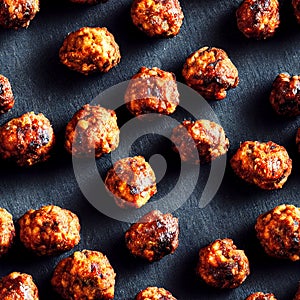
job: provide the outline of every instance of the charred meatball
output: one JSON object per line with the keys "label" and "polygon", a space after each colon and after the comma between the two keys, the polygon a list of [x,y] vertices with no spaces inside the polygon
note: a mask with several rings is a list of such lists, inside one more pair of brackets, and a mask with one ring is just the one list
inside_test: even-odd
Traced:
{"label": "charred meatball", "polygon": [[0,156],[1,158],[15,161],[19,166],[30,166],[40,162],[46,161],[50,156],[50,152],[53,147],[55,142],[55,138],[53,130],[49,120],[42,114],[35,114],[34,112],[30,112],[11,120],[5,124],[0,128]]}
{"label": "charred meatball", "polygon": [[223,100],[226,96],[226,91],[237,86],[239,82],[238,71],[224,50],[213,47],[204,47],[193,53],[187,58],[183,68],[182,74],[185,80],[187,85],[199,92],[206,100]]}
{"label": "charred meatball", "polygon": [[146,204],[153,195],[157,192],[156,185],[156,179],[155,174],[150,165],[142,156],[135,156],[122,159],[118,161],[114,164],[113,168],[108,171],[105,181],[105,184],[107,188],[113,195],[118,206],[122,208],[130,207],[139,208]]}
{"label": "charred meatball", "polygon": [[291,76],[287,73],[282,73],[278,75],[273,83],[272,89],[269,100],[273,108],[278,115],[290,117],[296,116],[300,115],[300,76]]}
{"label": "charred meatball", "polygon": [[259,241],[267,254],[276,258],[289,259],[293,261],[296,261],[300,259],[300,243],[299,239],[300,235],[300,209],[292,205],[280,205],[258,217],[255,227]]}
{"label": "charred meatball", "polygon": [[225,134],[224,129],[219,125],[215,123],[208,120],[201,120],[193,121],[185,120],[178,127],[174,128],[171,138],[172,142],[175,144],[174,149],[175,151],[179,152],[182,160],[192,162],[199,163],[207,163],[227,153],[229,146],[229,141]]}
{"label": "charred meatball", "polygon": [[21,217],[19,221],[20,229],[20,239],[26,248],[38,255],[54,255],[71,249],[80,242],[80,226],[78,217],[70,211],[53,205],[45,206],[37,210],[30,210]]}
{"label": "charred meatball", "polygon": [[262,143],[257,141],[247,141],[242,144],[230,161],[232,169],[241,178],[247,182],[256,185],[262,189],[271,190],[282,188],[291,173],[292,167],[292,162],[285,148],[273,142]]}
{"label": "charred meatball", "polygon": [[108,1],[109,0],[68,0],[71,2],[81,4],[95,5],[100,3],[104,3]]}
{"label": "charred meatball", "polygon": [[153,287],[149,287],[139,292],[136,297],[135,300],[176,300],[176,298],[168,291],[163,288]]}
{"label": "charred meatball", "polygon": [[152,37],[172,37],[178,34],[182,25],[184,17],[180,4],[178,0],[134,0],[132,4],[131,11],[131,17],[134,25],[149,36]]}
{"label": "charred meatball", "polygon": [[296,144],[298,148],[298,152],[300,153],[300,129],[299,127],[297,132],[296,139]]}
{"label": "charred meatball", "polygon": [[207,284],[217,288],[236,288],[242,284],[250,273],[249,264],[248,259],[243,250],[238,250],[231,239],[218,239],[200,250],[199,255],[199,262],[197,267],[197,271],[199,275]]}
{"label": "charred meatball", "polygon": [[37,287],[33,281],[32,276],[24,273],[14,272],[4,277],[0,281],[0,299],[3,300],[39,300],[38,290]]}
{"label": "charred meatball", "polygon": [[295,15],[298,23],[300,23],[300,0],[293,0],[292,3],[292,7],[293,5]]}
{"label": "charred meatball", "polygon": [[179,103],[179,93],[177,87],[176,78],[173,73],[167,72],[155,67],[150,69],[143,66],[136,75],[133,76],[130,82],[125,95],[125,100],[128,110],[135,115],[139,115],[152,112],[164,114],[172,114],[176,109]]}
{"label": "charred meatball", "polygon": [[60,261],[56,267],[51,282],[54,289],[63,299],[75,299],[79,300],[94,299],[101,299],[105,300],[114,298],[115,275],[116,275],[107,257],[100,252],[87,250],[80,251],[76,252],[72,255]]}
{"label": "charred meatball", "polygon": [[255,293],[254,293],[250,295],[245,299],[248,300],[277,300],[274,295],[274,294],[269,293],[265,294],[261,292],[257,292]]}
{"label": "charred meatball", "polygon": [[117,124],[117,117],[114,111],[96,105],[94,106],[88,104],[83,106],[80,110],[76,112],[66,127],[65,140],[65,147],[68,152],[76,157],[89,157],[94,156],[98,158],[105,154],[109,153],[117,148],[119,143],[119,137],[120,131]]}
{"label": "charred meatball", "polygon": [[4,76],[0,74],[0,114],[8,112],[9,110],[13,108],[15,102],[13,94],[9,80]]}
{"label": "charred meatball", "polygon": [[0,208],[0,257],[1,257],[8,252],[8,251],[11,247],[12,246],[15,235],[15,229],[12,216],[8,211],[2,208]]}
{"label": "charred meatball", "polygon": [[119,63],[121,57],[118,44],[116,43],[113,35],[105,27],[99,28],[84,27],[69,34],[64,41],[62,47],[60,48],[59,55],[61,63],[63,64],[72,70],[79,72],[85,75],[88,75],[95,72],[107,72]]}

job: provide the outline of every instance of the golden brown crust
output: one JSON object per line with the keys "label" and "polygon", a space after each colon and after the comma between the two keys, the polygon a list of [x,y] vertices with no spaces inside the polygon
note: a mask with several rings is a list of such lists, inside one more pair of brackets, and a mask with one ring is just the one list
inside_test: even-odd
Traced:
{"label": "golden brown crust", "polygon": [[8,251],[11,247],[12,246],[15,235],[15,227],[13,221],[12,215],[5,209],[4,208],[0,208],[0,257],[1,257],[8,252]]}
{"label": "golden brown crust", "polygon": [[298,23],[300,23],[300,0],[292,0],[292,4],[294,11],[294,13],[296,17]]}
{"label": "golden brown crust", "polygon": [[266,294],[261,292],[258,292],[254,293],[248,296],[245,300],[277,300],[274,295],[275,294],[268,293]]}
{"label": "golden brown crust", "polygon": [[176,298],[168,291],[163,288],[153,287],[147,287],[147,288],[139,292],[136,296],[135,300],[176,300]]}
{"label": "golden brown crust", "polygon": [[298,150],[299,154],[300,152],[300,128],[298,128],[296,136],[296,143]]}
{"label": "golden brown crust", "polygon": [[0,74],[0,114],[8,112],[9,110],[13,108],[15,101],[11,87],[9,80],[4,76]]}

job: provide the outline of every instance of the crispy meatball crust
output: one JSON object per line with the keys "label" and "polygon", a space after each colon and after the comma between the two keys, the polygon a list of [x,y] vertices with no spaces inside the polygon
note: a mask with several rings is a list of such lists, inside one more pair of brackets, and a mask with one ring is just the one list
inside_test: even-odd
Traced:
{"label": "crispy meatball crust", "polygon": [[300,128],[298,128],[296,136],[296,143],[298,150],[299,154],[300,152]]}
{"label": "crispy meatball crust", "polygon": [[132,207],[133,208],[139,208],[146,204],[153,195],[157,193],[156,184],[156,179],[155,174],[149,163],[145,161],[144,157],[140,156],[135,156],[122,159],[116,162],[113,167],[108,172],[105,180],[105,184],[107,188],[114,196],[117,205],[122,208]]}
{"label": "crispy meatball crust", "polygon": [[277,300],[274,295],[275,294],[268,293],[266,294],[261,292],[258,292],[254,293],[248,296],[245,300]]}
{"label": "crispy meatball crust", "polygon": [[61,63],[63,64],[72,70],[79,72],[85,75],[88,75],[95,72],[107,72],[120,62],[121,57],[118,44],[116,43],[113,35],[105,27],[101,28],[83,27],[76,31],[69,34],[64,41],[62,47],[60,48],[59,55]]}
{"label": "crispy meatball crust", "polygon": [[32,276],[25,273],[14,272],[4,277],[0,281],[0,299],[3,300],[39,300],[38,291],[37,287],[33,281]]}
{"label": "crispy meatball crust", "polygon": [[[192,162],[199,163],[207,163],[221,156],[226,154],[229,148],[229,141],[225,134],[224,129],[219,125],[211,121],[207,120],[201,120],[193,121],[185,120],[180,125],[173,129],[171,139],[175,145],[174,150],[180,153],[182,160]],[[199,155],[195,156],[196,152]]]}
{"label": "crispy meatball crust", "polygon": [[280,73],[276,78],[273,83],[271,92],[269,100],[273,108],[278,115],[290,117],[295,116],[300,116],[300,76],[291,76],[287,73]]}
{"label": "crispy meatball crust", "polygon": [[76,252],[69,257],[60,261],[56,267],[51,282],[54,289],[63,299],[89,300],[99,299],[100,300],[113,299],[114,295],[115,277],[116,275],[107,257],[100,252],[88,250],[84,250]]}
{"label": "crispy meatball crust", "polygon": [[1,127],[0,128],[0,157],[3,159],[7,159],[15,161],[18,166],[30,166],[40,162],[46,161],[50,156],[50,152],[55,143],[55,136],[50,122],[42,113],[36,114],[33,112],[29,112],[17,118],[12,119]]}
{"label": "crispy meatball crust", "polygon": [[178,237],[179,233],[178,219],[169,214],[163,214],[159,211],[152,211],[142,218],[139,222],[132,225],[125,234],[125,244],[132,255],[143,258],[151,262],[160,260],[166,255],[174,253],[178,247],[179,243]]}
{"label": "crispy meatball crust", "polygon": [[282,188],[291,173],[292,167],[292,162],[285,148],[273,142],[262,143],[257,141],[247,141],[243,143],[232,158],[230,162],[232,168],[236,174],[238,176],[247,182],[256,185],[262,189],[271,190]]}
{"label": "crispy meatball crust", "polygon": [[300,235],[300,209],[292,205],[280,205],[263,214],[258,217],[255,227],[259,241],[267,254],[276,258],[289,259],[293,261],[296,261],[300,259],[300,243],[299,239]]}
{"label": "crispy meatball crust", "polygon": [[125,95],[125,102],[129,111],[135,115],[139,115],[152,112],[164,114],[172,114],[176,109],[179,104],[179,93],[177,87],[176,78],[173,73],[167,72],[155,67],[151,68],[142,67],[137,74],[133,76],[130,82]]}
{"label": "crispy meatball crust", "polygon": [[218,288],[236,288],[242,284],[250,273],[249,263],[248,259],[243,250],[238,250],[231,239],[218,239],[200,250],[199,255],[199,262],[197,268],[197,272],[202,279],[209,285]]}
{"label": "crispy meatball crust", "polygon": [[117,124],[117,117],[114,111],[96,105],[94,106],[88,104],[83,106],[80,110],[75,113],[69,123],[67,124],[65,136],[65,148],[68,152],[76,157],[87,157],[94,156],[98,158],[105,154],[109,153],[117,148],[119,144],[119,137],[120,131]]}
{"label": "crispy meatball crust", "polygon": [[26,248],[38,255],[54,255],[71,249],[79,243],[80,239],[80,225],[78,217],[70,211],[53,205],[45,206],[37,210],[30,210],[21,217],[19,221],[20,231],[20,239]]}
{"label": "crispy meatball crust", "polygon": [[141,291],[136,295],[135,300],[176,300],[176,298],[168,291],[163,288],[153,287],[147,287],[146,289]]}
{"label": "crispy meatball crust", "polygon": [[237,86],[239,82],[238,71],[224,50],[213,47],[203,47],[190,55],[186,60],[183,69],[182,74],[187,85],[199,92],[206,100],[223,100],[226,96],[226,91]]}
{"label": "crispy meatball crust", "polygon": [[9,80],[4,76],[0,74],[0,114],[8,112],[9,110],[13,108],[15,101],[11,87]]}
{"label": "crispy meatball crust", "polygon": [[152,37],[172,37],[178,34],[182,25],[184,17],[180,4],[179,0],[134,0],[132,4],[131,11],[131,17],[134,25],[149,36]]}
{"label": "crispy meatball crust", "polygon": [[294,13],[296,17],[298,23],[300,24],[300,0],[293,0],[292,2],[293,10],[294,8]]}
{"label": "crispy meatball crust", "polygon": [[15,235],[15,227],[13,221],[12,215],[5,209],[4,208],[0,208],[0,257],[1,257],[8,252],[8,251],[11,247],[12,246]]}

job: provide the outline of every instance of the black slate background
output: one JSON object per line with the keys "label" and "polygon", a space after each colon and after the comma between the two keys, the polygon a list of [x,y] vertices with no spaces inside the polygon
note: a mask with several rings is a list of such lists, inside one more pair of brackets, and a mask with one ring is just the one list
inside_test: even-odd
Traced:
{"label": "black slate background", "polygon": [[[282,2],[282,24],[275,37],[266,41],[255,41],[244,38],[235,26],[235,10],[240,1],[182,0],[185,19],[181,32],[176,38],[163,40],[149,38],[138,32],[131,23],[129,14],[131,0],[110,0],[106,4],[90,7],[73,5],[59,1],[48,2],[43,0],[40,12],[27,30],[0,30],[0,72],[10,79],[16,99],[15,109],[0,117],[1,124],[28,111],[42,112],[52,121],[58,140],[52,159],[48,162],[30,169],[22,169],[0,162],[0,205],[8,209],[16,220],[30,208],[37,208],[46,204],[56,204],[72,210],[79,215],[82,225],[82,241],[76,249],[97,249],[107,254],[117,274],[115,299],[129,300],[133,298],[139,290],[151,285],[164,287],[169,290],[179,299],[188,300],[211,299],[243,299],[249,294],[256,291],[272,292],[281,300],[293,299],[300,278],[299,262],[281,261],[266,257],[255,237],[254,226],[257,215],[282,203],[299,204],[300,159],[297,155],[294,143],[296,128],[300,126],[299,119],[287,119],[276,117],[267,101],[272,82],[278,72],[287,71],[294,74],[299,73],[300,28],[295,21],[288,1]],[[240,71],[240,85],[228,93],[227,100],[211,103],[231,142],[228,160],[243,140],[272,140],[285,146],[293,159],[293,172],[283,189],[276,191],[263,191],[243,183],[236,178],[228,165],[221,188],[211,203],[204,209],[197,208],[197,192],[174,214],[179,217],[181,229],[180,245],[175,254],[153,264],[146,263],[128,256],[122,240],[129,225],[109,218],[98,212],[85,200],[78,187],[73,172],[71,159],[64,151],[62,145],[65,125],[76,110],[106,89],[131,77],[142,65],[155,66],[174,72],[181,82],[181,69],[187,55],[205,45],[211,45],[225,49]],[[59,64],[58,50],[66,34],[83,26],[106,26],[114,34],[122,53],[121,63],[107,74],[87,77],[71,72]],[[232,291],[219,291],[206,286],[197,279],[194,272],[199,248],[217,238],[232,237],[236,244],[247,252],[251,265],[251,275],[241,287]],[[18,243],[8,256],[0,261],[0,277],[14,271],[28,272],[33,275],[39,287],[41,299],[60,299],[52,291],[49,283],[53,269],[58,261],[72,252],[53,258],[37,258],[28,254]],[[105,157],[99,161],[100,166],[107,167]]]}

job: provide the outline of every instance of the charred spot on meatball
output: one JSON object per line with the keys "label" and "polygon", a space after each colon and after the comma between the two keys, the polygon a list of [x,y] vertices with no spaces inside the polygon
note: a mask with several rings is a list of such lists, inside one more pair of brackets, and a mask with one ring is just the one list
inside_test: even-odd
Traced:
{"label": "charred spot on meatball", "polygon": [[298,23],[300,24],[300,0],[292,0],[292,4],[294,11],[295,16]]}
{"label": "charred spot on meatball", "polygon": [[274,295],[275,294],[267,293],[258,292],[254,293],[248,296],[245,300],[277,300]]}
{"label": "charred spot on meatball", "polygon": [[168,291],[163,288],[153,287],[147,287],[147,288],[141,291],[136,295],[135,300],[176,300],[176,298]]}
{"label": "charred spot on meatball", "polygon": [[15,101],[11,86],[9,80],[4,76],[0,74],[0,114],[6,113],[7,112],[11,109],[13,108]]}
{"label": "charred spot on meatball", "polygon": [[15,235],[15,228],[12,216],[6,209],[2,208],[0,208],[0,257],[1,257],[7,253],[11,247],[13,243]]}

